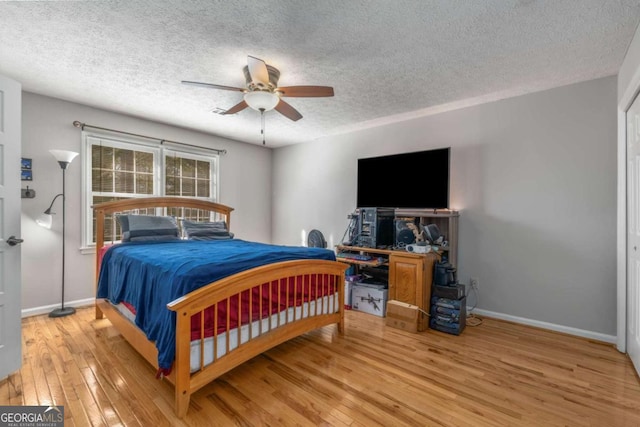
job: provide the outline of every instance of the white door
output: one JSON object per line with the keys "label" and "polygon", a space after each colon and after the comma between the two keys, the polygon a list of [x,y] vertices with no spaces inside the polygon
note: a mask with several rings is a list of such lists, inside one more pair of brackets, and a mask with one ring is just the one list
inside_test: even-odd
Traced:
{"label": "white door", "polygon": [[627,351],[637,370],[640,374],[640,97],[637,97],[627,112],[627,214],[627,322],[626,339]]}
{"label": "white door", "polygon": [[21,367],[21,252],[19,242],[20,235],[21,187],[20,155],[21,151],[21,84],[0,75],[0,381]]}

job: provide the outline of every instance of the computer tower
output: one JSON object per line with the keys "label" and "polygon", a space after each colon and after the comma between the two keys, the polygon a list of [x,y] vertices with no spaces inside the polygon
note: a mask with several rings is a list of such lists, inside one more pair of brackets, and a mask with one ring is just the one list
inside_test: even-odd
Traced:
{"label": "computer tower", "polygon": [[357,211],[359,216],[357,237],[355,243],[357,246],[374,248],[392,246],[394,237],[394,209],[390,208],[359,208]]}

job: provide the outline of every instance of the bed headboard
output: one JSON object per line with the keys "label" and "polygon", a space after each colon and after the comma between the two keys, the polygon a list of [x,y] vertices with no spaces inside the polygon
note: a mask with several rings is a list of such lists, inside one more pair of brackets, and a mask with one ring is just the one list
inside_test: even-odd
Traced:
{"label": "bed headboard", "polygon": [[[203,212],[211,213],[216,221],[226,221],[228,230],[230,230],[230,214],[233,208],[220,204],[206,200],[190,198],[165,196],[167,197],[155,197],[133,198],[107,202],[102,203],[92,206],[94,212],[96,236],[96,273],[99,269],[99,259],[100,251],[105,242],[105,220],[110,217],[115,222],[115,215],[119,213],[146,212],[155,209],[162,209],[162,215],[171,215],[180,218],[193,218],[192,213],[195,212],[199,215]],[[208,220],[209,215],[203,215]]]}

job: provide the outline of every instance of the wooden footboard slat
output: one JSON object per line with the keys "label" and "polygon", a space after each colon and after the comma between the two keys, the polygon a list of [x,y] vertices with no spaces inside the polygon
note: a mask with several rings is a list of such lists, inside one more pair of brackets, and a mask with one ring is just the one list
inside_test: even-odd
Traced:
{"label": "wooden footboard slat", "polygon": [[[252,323],[251,323],[253,319],[253,289],[251,289],[249,293],[249,313],[248,317],[250,320],[249,335],[248,339],[251,340],[253,339],[253,330]],[[261,318],[262,314],[261,312],[259,316],[259,320],[261,323]]]}
{"label": "wooden footboard slat", "polygon": [[213,355],[212,359],[214,363],[217,358],[218,350],[218,312],[219,314],[218,307],[217,303],[214,307],[214,323],[213,340],[214,338],[213,345]]}
{"label": "wooden footboard slat", "polygon": [[200,369],[203,369],[204,365],[205,356],[204,352],[205,346],[205,315],[204,311],[202,311],[200,317]]}
{"label": "wooden footboard slat", "polygon": [[[273,307],[273,302],[272,298],[273,292],[273,282],[269,280],[269,290],[268,305],[269,303],[268,309],[270,314],[271,314]],[[269,315],[269,330],[273,330],[273,316]]]}
{"label": "wooden footboard slat", "polygon": [[[277,306],[278,308],[282,307],[281,302],[282,281],[281,280],[277,280]],[[277,315],[277,327],[281,327],[281,318],[280,314],[276,309]],[[286,312],[288,315],[288,308]],[[288,305],[288,300],[287,303]]]}
{"label": "wooden footboard slat", "polygon": [[[259,297],[260,295],[259,303],[259,307],[260,313],[263,313],[263,286],[260,286],[259,289]],[[259,334],[262,335],[263,331],[263,323],[262,318],[259,324]]]}
{"label": "wooden footboard slat", "polygon": [[[324,294],[325,287],[324,286],[324,277],[316,277],[316,296],[318,293],[318,287],[320,283],[320,289],[322,289],[322,294]],[[322,313],[324,309],[324,299],[322,299],[319,303],[320,308],[320,312]],[[316,307],[316,312],[317,310],[317,305]]]}
{"label": "wooden footboard slat", "polygon": [[[295,277],[290,277],[286,280],[285,284],[286,288],[286,296],[287,306],[286,304],[287,309],[285,319],[285,323],[289,323],[290,322],[289,317],[289,311],[291,301],[289,293],[289,289],[291,289],[291,285],[293,284],[294,290],[296,286],[297,286]],[[296,309],[294,304],[293,311],[293,320],[297,319],[296,318]]]}
{"label": "wooden footboard slat", "polygon": [[226,320],[225,329],[226,327],[225,334],[226,346],[225,348],[228,353],[230,346],[230,336],[229,332],[230,316],[230,303],[231,297],[229,296],[226,300]]}

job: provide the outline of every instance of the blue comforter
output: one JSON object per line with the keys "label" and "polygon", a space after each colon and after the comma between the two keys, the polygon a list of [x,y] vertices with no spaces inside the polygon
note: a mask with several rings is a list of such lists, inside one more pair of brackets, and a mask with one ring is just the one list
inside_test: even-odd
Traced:
{"label": "blue comforter", "polygon": [[335,253],[327,249],[272,245],[234,239],[209,241],[131,242],[117,245],[109,249],[104,255],[101,266],[97,294],[97,298],[107,298],[115,305],[125,300],[136,308],[136,325],[146,333],[148,339],[155,342],[158,352],[158,364],[161,370],[170,370],[175,356],[175,313],[165,308],[168,303],[209,283],[245,270],[277,262],[301,259],[335,260]]}

